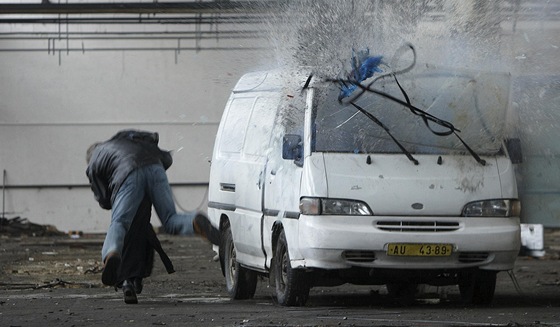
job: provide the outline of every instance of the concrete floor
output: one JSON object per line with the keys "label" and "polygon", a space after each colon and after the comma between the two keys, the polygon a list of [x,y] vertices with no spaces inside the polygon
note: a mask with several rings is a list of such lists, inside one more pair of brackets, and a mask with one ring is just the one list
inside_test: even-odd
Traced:
{"label": "concrete floor", "polygon": [[197,238],[162,236],[162,243],[173,261],[177,272],[169,275],[157,258],[152,276],[146,280],[138,305],[125,305],[121,293],[101,284],[99,256],[103,235],[85,235],[78,239],[63,237],[0,237],[0,326],[73,326],[126,325],[143,326],[166,325],[225,326],[372,326],[560,326],[560,232],[547,230],[545,234],[546,255],[541,258],[519,257],[513,273],[519,285],[518,290],[507,273],[500,273],[494,302],[490,308],[467,307],[461,304],[457,287],[427,287],[411,306],[400,306],[390,302],[384,286],[359,286],[319,287],[311,289],[311,296],[305,307],[287,308],[275,304],[273,288],[268,286],[268,279],[261,279],[254,299],[245,301],[233,301],[229,299],[218,263],[212,260],[214,254],[209,243]]}

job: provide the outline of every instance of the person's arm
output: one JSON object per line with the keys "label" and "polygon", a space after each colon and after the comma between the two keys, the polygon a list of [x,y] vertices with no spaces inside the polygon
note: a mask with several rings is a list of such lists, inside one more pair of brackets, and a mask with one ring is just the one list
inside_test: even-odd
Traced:
{"label": "person's arm", "polygon": [[95,173],[94,169],[91,165],[86,169],[86,174],[90,182],[91,188],[94,194],[94,198],[99,204],[101,208],[109,210],[112,208],[111,199],[109,192],[108,184],[106,180],[101,178]]}

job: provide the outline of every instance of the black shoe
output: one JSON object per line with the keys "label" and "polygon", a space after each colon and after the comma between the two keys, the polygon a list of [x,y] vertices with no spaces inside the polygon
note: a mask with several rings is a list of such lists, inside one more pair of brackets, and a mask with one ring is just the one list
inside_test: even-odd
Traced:
{"label": "black shoe", "polygon": [[137,294],[141,294],[143,289],[143,282],[142,278],[133,278],[132,280],[132,284],[134,289],[136,293]]}
{"label": "black shoe", "polygon": [[138,302],[137,296],[134,287],[133,282],[128,281],[130,280],[125,280],[123,283],[122,287],[124,296],[124,300],[126,304],[137,304]]}
{"label": "black shoe", "polygon": [[194,219],[193,224],[194,229],[196,234],[198,234],[207,239],[213,244],[218,245],[221,243],[221,234],[218,229],[213,226],[205,214],[199,212]]}
{"label": "black shoe", "polygon": [[121,263],[121,258],[119,254],[115,252],[111,252],[106,256],[102,273],[102,283],[109,286],[113,286],[117,283],[118,273],[118,269]]}

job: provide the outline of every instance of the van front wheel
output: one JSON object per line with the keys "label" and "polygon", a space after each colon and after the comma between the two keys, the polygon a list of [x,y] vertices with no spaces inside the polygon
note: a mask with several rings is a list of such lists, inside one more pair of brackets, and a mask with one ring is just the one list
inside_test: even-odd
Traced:
{"label": "van front wheel", "polygon": [[286,238],[284,230],[282,231],[278,238],[274,260],[274,272],[276,288],[276,295],[279,304],[285,306],[303,306],[306,302],[309,296],[310,288],[309,280],[305,271],[300,269],[294,269],[291,267]]}
{"label": "van front wheel", "polygon": [[414,283],[391,283],[386,285],[386,287],[390,297],[399,304],[404,305],[411,305],[414,303],[416,294],[418,289],[418,285]]}
{"label": "van front wheel", "polygon": [[489,306],[493,300],[497,278],[497,271],[481,270],[477,270],[460,275],[459,285],[460,293],[464,303],[482,306]]}
{"label": "van front wheel", "polygon": [[256,290],[257,282],[257,276],[256,272],[243,267],[236,261],[236,251],[231,231],[231,227],[227,226],[223,234],[222,241],[220,248],[221,256],[224,261],[224,270],[226,282],[226,287],[229,294],[232,299],[248,299],[253,298]]}

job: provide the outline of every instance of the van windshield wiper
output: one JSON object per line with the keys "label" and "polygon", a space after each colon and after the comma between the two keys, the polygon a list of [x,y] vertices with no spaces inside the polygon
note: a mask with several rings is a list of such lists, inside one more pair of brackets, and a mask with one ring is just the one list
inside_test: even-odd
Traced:
{"label": "van windshield wiper", "polygon": [[[327,81],[338,83],[340,85],[352,85],[360,89],[357,95],[352,96],[350,101],[346,102],[350,104],[365,115],[371,120],[384,129],[408,158],[417,165],[418,161],[406,150],[390,132],[386,126],[373,115],[355,103],[364,93],[369,92],[379,95],[410,109],[411,113],[421,118],[428,129],[434,134],[440,136],[447,136],[454,134],[459,140],[475,160],[480,164],[484,166],[487,162],[479,156],[459,135],[460,130],[456,128],[453,124],[448,121],[439,118],[427,112],[412,105],[408,95],[397,79],[397,74],[405,73],[411,70],[416,64],[416,52],[414,48],[411,44],[406,44],[397,51],[411,49],[413,56],[413,61],[409,66],[401,70],[394,72],[390,72],[377,77],[367,85],[363,85],[360,81],[351,79],[344,80],[342,79],[327,79]],[[406,101],[404,101],[382,91],[373,88],[373,85],[376,81],[389,76],[393,77],[402,94]],[[434,123],[448,130],[446,131],[437,131],[432,128],[430,122]],[[339,96],[339,102],[343,103],[342,99]]]}
{"label": "van windshield wiper", "polygon": [[353,102],[349,102],[353,106],[360,112],[379,126],[385,130],[385,131],[401,150],[407,157],[407,158],[411,161],[416,165],[420,164],[419,163],[411,154],[391,133],[388,127],[386,126],[379,120],[373,115],[367,111],[363,108]]}
{"label": "van windshield wiper", "polygon": [[[404,101],[382,91],[377,90],[371,87],[371,84],[367,86],[360,84],[356,85],[363,90],[369,92],[379,95],[393,101],[406,107],[415,115],[420,116],[429,130],[434,134],[440,136],[446,136],[454,134],[477,162],[482,165],[486,165],[486,161],[479,156],[458,134],[459,130],[451,123],[449,121],[443,120],[432,115],[423,110],[412,105],[407,94],[398,81],[395,74],[394,78],[406,101]],[[432,122],[449,130],[440,132],[435,130],[430,126],[429,122]],[[350,104],[354,105],[353,100]]]}

